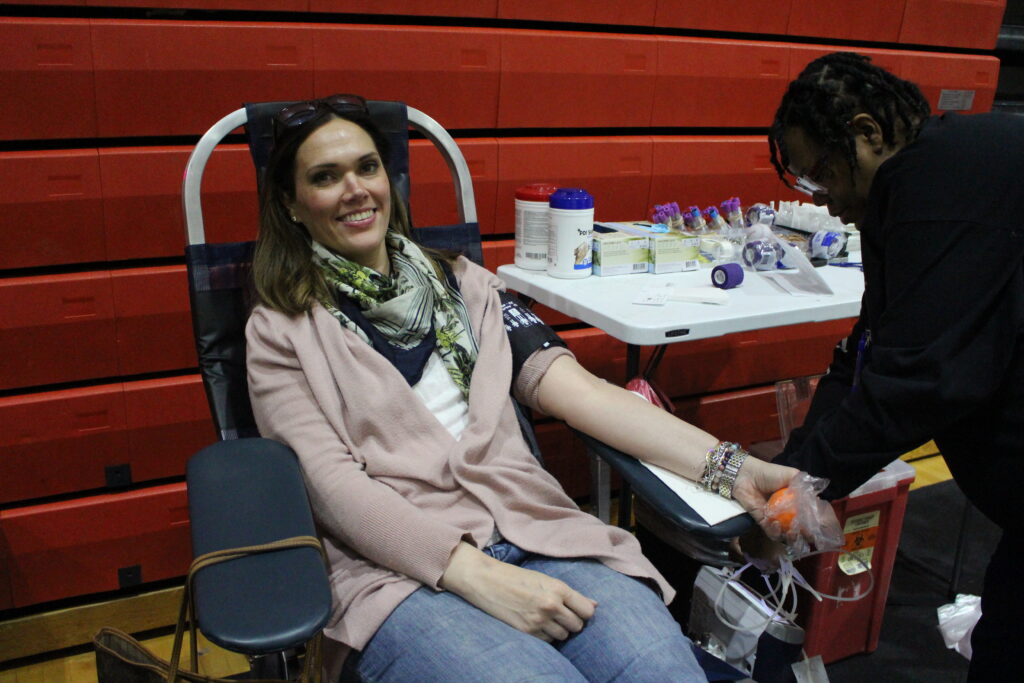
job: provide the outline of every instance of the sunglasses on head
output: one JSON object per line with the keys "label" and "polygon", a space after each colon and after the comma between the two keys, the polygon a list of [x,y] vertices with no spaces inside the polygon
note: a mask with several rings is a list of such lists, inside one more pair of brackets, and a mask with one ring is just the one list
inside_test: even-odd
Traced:
{"label": "sunglasses on head", "polygon": [[282,129],[299,127],[306,123],[323,110],[327,109],[342,116],[355,114],[368,115],[367,101],[361,96],[352,94],[336,94],[323,98],[295,103],[284,108],[274,116],[275,138]]}

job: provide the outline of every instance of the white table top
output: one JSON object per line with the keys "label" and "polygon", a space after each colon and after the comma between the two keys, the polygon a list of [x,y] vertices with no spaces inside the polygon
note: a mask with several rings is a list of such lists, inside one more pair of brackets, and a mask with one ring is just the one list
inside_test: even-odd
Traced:
{"label": "white table top", "polygon": [[642,289],[650,286],[705,287],[711,289],[710,268],[671,274],[637,274],[576,279],[562,279],[549,276],[543,271],[530,271],[510,264],[499,267],[497,274],[509,288],[563,313],[602,330],[620,341],[637,345],[653,345],[715,337],[731,333],[778,326],[838,319],[858,316],[864,286],[862,273],[858,268],[827,266],[816,269],[833,291],[833,295],[796,296],[783,292],[778,286],[753,272],[747,271],[742,286],[728,290],[729,302],[723,305],[669,301],[662,306],[641,305],[633,303]]}

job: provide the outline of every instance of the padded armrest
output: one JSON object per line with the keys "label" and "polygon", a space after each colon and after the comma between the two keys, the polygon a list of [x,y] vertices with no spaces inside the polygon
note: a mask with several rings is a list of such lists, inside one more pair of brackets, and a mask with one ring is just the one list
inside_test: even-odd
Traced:
{"label": "padded armrest", "polygon": [[709,539],[724,540],[742,535],[754,527],[755,522],[747,513],[710,525],[662,481],[635,458],[613,448],[577,430],[577,435],[584,441],[588,449],[610,464],[629,484],[638,497],[644,501],[658,514],[684,532]]}
{"label": "padded armrest", "polygon": [[[331,596],[324,560],[315,548],[301,547],[253,555],[209,566],[199,571],[194,580],[197,625],[210,641],[230,651],[256,655],[282,651],[303,644],[324,627],[330,614]],[[270,439],[254,438],[218,442],[195,454],[188,463],[187,476],[193,550],[194,557],[213,551],[261,544],[295,536],[316,535],[304,482],[294,451]]]}

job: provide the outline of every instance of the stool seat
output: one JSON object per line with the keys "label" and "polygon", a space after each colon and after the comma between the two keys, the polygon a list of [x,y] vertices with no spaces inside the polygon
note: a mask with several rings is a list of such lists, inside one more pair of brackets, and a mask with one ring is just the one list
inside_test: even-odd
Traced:
{"label": "stool seat", "polygon": [[[210,641],[228,650],[253,655],[273,653],[302,645],[323,628],[330,616],[331,596],[324,560],[315,548],[300,547],[252,555],[208,566],[195,575],[195,605],[197,626]],[[194,558],[213,551],[263,544],[296,536],[318,536],[309,506],[303,477],[293,450],[277,442],[260,437],[217,442],[194,455],[186,466]]]}

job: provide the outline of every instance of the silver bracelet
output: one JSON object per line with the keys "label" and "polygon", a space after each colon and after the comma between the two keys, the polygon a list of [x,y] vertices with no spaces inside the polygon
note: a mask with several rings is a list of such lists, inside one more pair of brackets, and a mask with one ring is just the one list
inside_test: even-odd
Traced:
{"label": "silver bracelet", "polygon": [[733,491],[738,474],[742,466],[749,455],[745,450],[738,448],[729,459],[719,480],[718,494],[727,499],[732,499]]}

